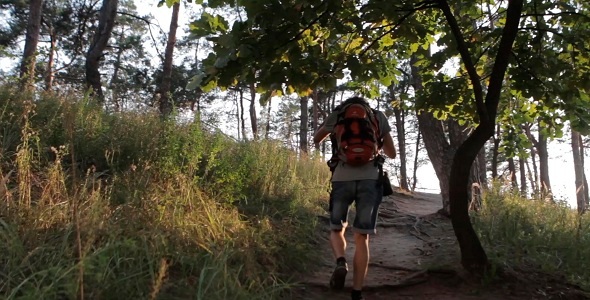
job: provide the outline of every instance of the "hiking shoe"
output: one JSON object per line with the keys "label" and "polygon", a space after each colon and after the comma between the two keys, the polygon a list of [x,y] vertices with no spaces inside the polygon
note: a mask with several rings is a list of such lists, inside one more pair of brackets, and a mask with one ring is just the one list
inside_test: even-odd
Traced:
{"label": "hiking shoe", "polygon": [[338,262],[337,265],[334,270],[330,280],[330,288],[337,290],[340,290],[344,288],[346,276],[348,271],[348,267],[346,262]]}

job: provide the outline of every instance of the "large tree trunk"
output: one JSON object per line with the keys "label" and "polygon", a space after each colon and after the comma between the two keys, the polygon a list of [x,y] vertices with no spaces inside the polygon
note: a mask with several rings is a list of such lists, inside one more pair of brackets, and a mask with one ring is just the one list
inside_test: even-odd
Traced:
{"label": "large tree trunk", "polygon": [[29,16],[27,26],[23,56],[20,67],[20,71],[21,85],[25,88],[30,88],[33,86],[34,82],[36,59],[37,45],[38,45],[41,27],[42,11],[43,0],[30,0],[29,5]]}
{"label": "large tree trunk", "polygon": [[302,154],[304,153],[308,153],[308,98],[306,97],[301,97],[300,102],[300,117],[300,133],[299,137],[300,143],[300,149]]}
{"label": "large tree trunk", "polygon": [[254,141],[259,139],[258,132],[258,123],[255,103],[256,99],[256,89],[255,84],[253,81],[250,85],[250,94],[251,98],[249,110],[250,117],[252,130],[253,137]]}
{"label": "large tree trunk", "polygon": [[118,4],[118,0],[103,0],[103,1],[99,16],[99,24],[86,56],[86,85],[93,90],[99,101],[104,102],[104,95],[102,91],[101,76],[99,71],[100,61],[106,48],[114,26]]}
{"label": "large tree trunk", "polygon": [[573,158],[574,165],[575,181],[575,188],[577,203],[577,209],[579,213],[583,213],[586,209],[586,203],[587,201],[585,197],[586,193],[585,194],[584,177],[583,160],[581,156],[580,145],[580,134],[573,129],[571,131],[571,142]]}
{"label": "large tree trunk", "polygon": [[171,88],[172,74],[174,51],[176,40],[176,36],[178,25],[180,2],[176,2],[172,7],[172,14],[164,57],[162,79],[159,90],[161,94],[159,108],[161,116],[165,118],[169,116],[172,111]]}
{"label": "large tree trunk", "polygon": [[[419,127],[428,156],[439,182],[443,207],[439,212],[443,215],[450,216],[449,195],[449,177],[450,163],[452,158],[451,147],[446,138],[445,132],[441,121],[437,120],[431,112],[424,111],[417,112],[417,116]],[[413,55],[410,61],[411,65],[411,73],[414,90],[418,91],[423,88],[422,78],[419,73],[418,67],[415,66],[416,57]]]}
{"label": "large tree trunk", "polygon": [[489,83],[485,97],[484,96],[480,78],[474,65],[468,48],[455,18],[446,0],[440,0],[439,4],[457,41],[457,47],[472,84],[478,114],[480,122],[476,128],[461,145],[457,150],[454,156],[451,171],[449,189],[451,217],[453,226],[461,251],[462,264],[468,271],[483,275],[489,266],[487,256],[472,226],[468,212],[469,192],[468,184],[472,165],[480,150],[494,133],[498,106],[505,73],[508,65],[512,46],[517,34],[523,4],[523,0],[512,0],[508,2],[505,24],[499,44],[492,71],[489,77]]}
{"label": "large tree trunk", "polygon": [[397,132],[398,148],[400,163],[400,188],[404,190],[409,191],[407,171],[407,155],[406,151],[405,130],[405,111],[397,105],[394,109],[394,113],[396,121],[395,124],[396,130]]}

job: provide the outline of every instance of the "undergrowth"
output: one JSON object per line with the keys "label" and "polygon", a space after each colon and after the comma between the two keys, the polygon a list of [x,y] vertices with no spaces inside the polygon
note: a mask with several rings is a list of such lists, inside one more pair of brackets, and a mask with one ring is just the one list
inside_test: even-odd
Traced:
{"label": "undergrowth", "polygon": [[287,297],[295,275],[312,267],[318,254],[314,242],[316,216],[321,209],[320,199],[326,198],[327,169],[323,163],[309,159],[300,159],[291,151],[271,142],[238,142],[222,134],[202,128],[198,121],[187,123],[164,121],[154,114],[134,112],[107,114],[82,95],[41,95],[37,100],[6,87],[0,87],[0,263],[0,299],[270,299]]}
{"label": "undergrowth", "polygon": [[516,193],[504,190],[499,186],[495,186],[484,194],[481,209],[473,215],[473,223],[483,245],[492,261],[502,266],[516,267],[522,270],[539,271],[567,278],[572,283],[577,284],[586,290],[590,290],[590,233],[590,216],[586,214],[581,215],[569,207],[566,202],[524,199]]}

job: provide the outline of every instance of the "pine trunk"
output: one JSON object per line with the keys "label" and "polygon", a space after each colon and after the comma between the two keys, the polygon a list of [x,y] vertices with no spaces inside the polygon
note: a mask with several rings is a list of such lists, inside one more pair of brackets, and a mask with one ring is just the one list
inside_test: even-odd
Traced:
{"label": "pine trunk", "polygon": [[300,102],[300,128],[299,141],[301,153],[308,153],[308,97],[301,97]]}
{"label": "pine trunk", "polygon": [[254,82],[253,81],[250,85],[250,100],[251,98],[249,110],[252,131],[254,141],[259,139],[258,132],[258,123],[256,109],[255,102],[256,104],[256,87]]}
{"label": "pine trunk", "polygon": [[407,155],[406,151],[405,130],[405,111],[401,108],[396,106],[394,109],[394,113],[396,121],[395,124],[397,136],[398,144],[398,148],[400,163],[400,187],[402,190],[409,191],[407,171]]}
{"label": "pine trunk", "polygon": [[176,2],[172,7],[172,15],[170,23],[168,37],[166,45],[163,65],[162,80],[160,84],[159,91],[161,94],[159,106],[160,114],[162,117],[167,118],[172,112],[171,86],[172,82],[172,75],[174,51],[176,43],[176,37],[178,25],[180,2]]}
{"label": "pine trunk", "polygon": [[86,56],[86,83],[87,87],[91,88],[99,101],[104,102],[104,95],[102,90],[101,75],[99,71],[100,61],[107,46],[114,26],[117,12],[118,0],[103,0],[103,1],[99,16],[99,24]]}
{"label": "pine trunk", "polygon": [[580,134],[572,129],[571,132],[571,142],[573,158],[575,179],[575,190],[577,202],[577,209],[579,213],[583,213],[586,209],[586,201],[585,194],[584,177],[583,160],[581,156],[580,145]]}
{"label": "pine trunk", "polygon": [[34,83],[36,60],[37,47],[39,40],[41,29],[42,10],[43,2],[42,0],[30,0],[29,5],[29,16],[27,26],[23,56],[21,63],[20,70],[21,86],[27,89],[32,88]]}

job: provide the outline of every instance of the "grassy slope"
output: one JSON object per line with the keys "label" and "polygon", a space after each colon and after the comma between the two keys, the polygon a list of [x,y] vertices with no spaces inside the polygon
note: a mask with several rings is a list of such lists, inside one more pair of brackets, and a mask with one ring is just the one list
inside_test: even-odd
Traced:
{"label": "grassy slope", "polygon": [[326,196],[328,171],[323,163],[306,159],[300,160],[291,152],[271,142],[236,142],[222,135],[209,132],[195,123],[179,125],[160,121],[155,115],[134,113],[108,115],[78,95],[56,96],[44,95],[37,102],[4,86],[0,91],[0,175],[4,180],[0,181],[0,263],[0,299],[41,299],[74,298],[80,295],[95,299],[267,299],[284,297],[292,283],[292,276],[313,266],[316,252],[314,245],[316,217]]}

